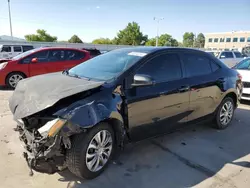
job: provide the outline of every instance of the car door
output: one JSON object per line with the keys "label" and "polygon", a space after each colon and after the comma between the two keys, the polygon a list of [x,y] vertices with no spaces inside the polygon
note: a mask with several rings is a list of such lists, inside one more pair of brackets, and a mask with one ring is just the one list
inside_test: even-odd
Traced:
{"label": "car door", "polygon": [[186,81],[183,77],[182,66],[177,53],[165,53],[157,55],[142,65],[132,76],[137,75],[148,75],[156,82],[151,86],[133,87],[125,90],[126,94],[126,99],[128,110],[128,120],[131,139],[135,141],[161,134],[172,129],[177,125],[187,121],[189,98],[189,88]]}
{"label": "car door", "polygon": [[[49,58],[48,60],[49,54],[49,50],[43,50],[36,52],[27,57],[22,60],[22,63],[27,64],[29,64],[29,76],[33,76],[43,74],[49,73],[50,71]],[[31,62],[33,58],[36,58],[38,62],[34,63]]]}
{"label": "car door", "polygon": [[235,60],[234,56],[232,52],[222,52],[220,55],[219,59],[228,66],[231,67],[232,67],[236,64],[234,64]]}
{"label": "car door", "polygon": [[64,64],[64,70],[67,69],[69,69],[85,61],[86,59],[86,54],[82,51],[76,50],[72,50],[73,49],[69,50],[65,50],[66,58],[66,60]]}
{"label": "car door", "polygon": [[185,70],[185,74],[189,84],[190,88],[190,100],[189,109],[191,112],[188,117],[188,121],[194,120],[210,114],[216,109],[219,103],[221,92],[221,85],[226,81],[226,77],[223,77],[223,74],[220,73],[220,66],[212,59],[206,55],[202,53],[198,53],[192,52],[190,53],[182,53],[181,58],[183,62]]}

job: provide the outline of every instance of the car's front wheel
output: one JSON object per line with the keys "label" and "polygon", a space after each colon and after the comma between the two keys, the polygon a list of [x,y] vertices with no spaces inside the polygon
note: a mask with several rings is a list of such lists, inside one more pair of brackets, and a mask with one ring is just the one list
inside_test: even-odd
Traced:
{"label": "car's front wheel", "polygon": [[100,123],[86,133],[84,133],[73,136],[72,141],[71,149],[67,151],[66,158],[66,162],[68,167],[70,171],[79,177],[86,179],[91,179],[97,177],[105,168],[109,162],[113,154],[114,150],[115,141],[114,136],[114,131],[108,123]]}
{"label": "car's front wheel", "polygon": [[20,80],[24,79],[25,77],[22,73],[16,72],[12,72],[14,73],[9,74],[6,79],[6,82],[7,86],[13,89],[15,89],[15,88]]}
{"label": "car's front wheel", "polygon": [[235,109],[235,104],[234,100],[230,97],[228,97],[224,99],[217,110],[216,116],[215,118],[216,128],[220,129],[224,129],[229,126],[233,118]]}

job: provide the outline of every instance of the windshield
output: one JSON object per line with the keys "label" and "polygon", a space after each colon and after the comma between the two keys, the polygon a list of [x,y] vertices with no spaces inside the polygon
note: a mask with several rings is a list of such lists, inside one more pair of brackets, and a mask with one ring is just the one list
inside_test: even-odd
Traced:
{"label": "windshield", "polygon": [[76,66],[69,70],[69,74],[81,77],[85,77],[86,78],[99,80],[106,81],[118,76],[119,75],[130,67],[134,64],[144,56],[146,55],[146,53],[137,51],[133,51],[133,49],[118,49],[120,50],[115,50],[96,57],[89,60]]}
{"label": "windshield", "polygon": [[37,51],[38,50],[40,49],[33,49],[28,51],[27,51],[18,55],[13,57],[12,60],[17,60],[22,58],[32,53]]}
{"label": "windshield", "polygon": [[245,59],[240,62],[238,62],[240,63],[236,65],[236,69],[246,70],[250,70],[250,59]]}

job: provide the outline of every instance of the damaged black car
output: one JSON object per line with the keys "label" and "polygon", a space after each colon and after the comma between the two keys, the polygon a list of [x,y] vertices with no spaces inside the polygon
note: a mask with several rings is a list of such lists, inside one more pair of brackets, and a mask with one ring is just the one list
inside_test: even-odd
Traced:
{"label": "damaged black car", "polygon": [[228,68],[216,58],[204,52],[192,49],[139,47],[115,50],[96,57],[61,73],[55,73],[37,76],[20,81],[9,101],[9,105],[17,125],[15,130],[19,132],[20,139],[25,148],[24,156],[31,170],[53,174],[66,168],[79,177],[89,179],[96,177],[104,170],[117,150],[123,147],[125,143],[152,137],[178,129],[184,124],[200,121],[204,119],[211,119],[216,127],[220,129],[226,128],[231,122],[242,91],[241,76],[234,70]]}

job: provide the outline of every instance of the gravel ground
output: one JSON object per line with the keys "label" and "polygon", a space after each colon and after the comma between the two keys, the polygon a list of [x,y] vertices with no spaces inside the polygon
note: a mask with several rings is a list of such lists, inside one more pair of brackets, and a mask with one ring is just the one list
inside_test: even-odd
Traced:
{"label": "gravel ground", "polygon": [[103,174],[94,180],[82,181],[67,171],[51,175],[35,173],[33,177],[29,177],[29,170],[22,156],[22,147],[19,141],[17,133],[12,130],[16,126],[8,107],[8,99],[13,91],[0,90],[0,167],[0,177],[1,187],[6,188],[29,188],[52,187],[83,188],[87,187],[96,188],[117,188],[137,188],[141,187],[146,188],[182,188],[191,187],[202,188],[206,187],[217,188],[221,187],[230,188],[250,188],[250,148],[249,144],[250,132],[250,103],[241,104],[237,110],[232,124],[227,130],[219,131],[202,124],[186,128],[180,131],[158,138],[128,145],[119,157],[119,161],[113,162]]}

